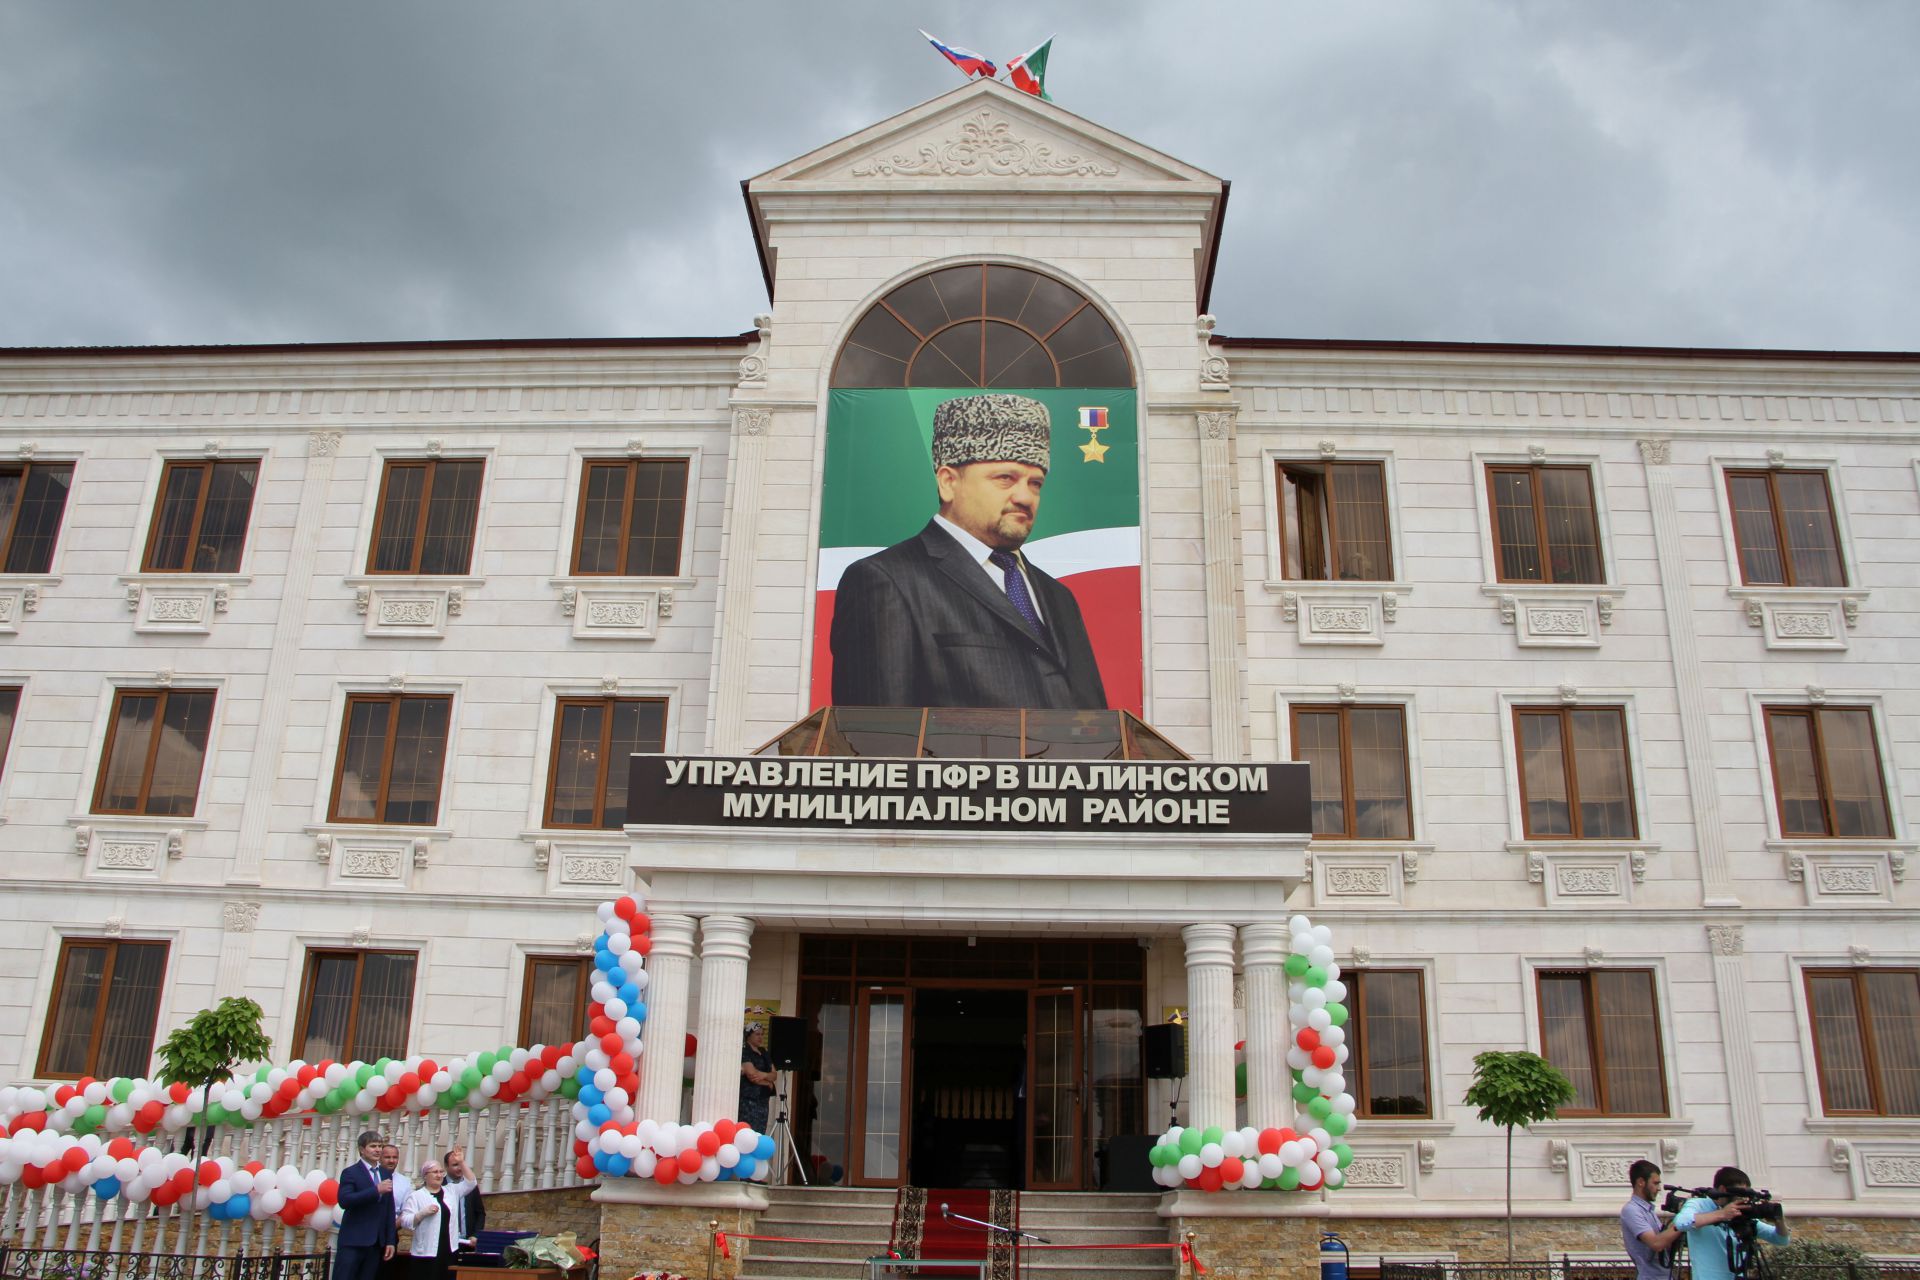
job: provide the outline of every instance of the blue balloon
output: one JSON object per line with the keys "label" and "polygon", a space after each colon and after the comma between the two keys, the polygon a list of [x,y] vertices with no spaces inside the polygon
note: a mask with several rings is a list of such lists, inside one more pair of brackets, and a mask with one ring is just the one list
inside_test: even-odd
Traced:
{"label": "blue balloon", "polygon": [[763,1161],[770,1161],[775,1155],[775,1146],[774,1139],[769,1135],[763,1134],[759,1136],[759,1141],[755,1153],[757,1159]]}
{"label": "blue balloon", "polygon": [[604,1101],[604,1095],[598,1087],[590,1083],[581,1083],[579,1090],[579,1100],[587,1106],[592,1107]]}
{"label": "blue balloon", "polygon": [[755,1157],[751,1155],[742,1154],[734,1169],[735,1176],[740,1179],[750,1179],[757,1165]]}
{"label": "blue balloon", "polygon": [[93,1191],[100,1200],[107,1200],[119,1193],[122,1184],[117,1177],[108,1176],[97,1179],[93,1185]]}
{"label": "blue balloon", "polygon": [[628,1016],[633,1017],[636,1021],[644,1023],[647,1018],[647,1005],[643,1002],[629,1001],[629,1011]]}
{"label": "blue balloon", "polygon": [[619,999],[627,1005],[630,1013],[640,999],[640,993],[638,987],[631,984],[621,986],[619,993]]}
{"label": "blue balloon", "polygon": [[603,1103],[597,1103],[590,1106],[588,1116],[589,1121],[596,1126],[605,1125],[611,1118],[611,1109]]}

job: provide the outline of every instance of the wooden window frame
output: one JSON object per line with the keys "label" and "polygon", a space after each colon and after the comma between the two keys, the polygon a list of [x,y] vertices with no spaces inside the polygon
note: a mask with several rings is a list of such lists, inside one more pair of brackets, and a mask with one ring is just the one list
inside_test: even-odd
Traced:
{"label": "wooden window frame", "polygon": [[1353,988],[1352,1019],[1358,1021],[1364,1051],[1369,1043],[1365,1030],[1367,979],[1372,974],[1412,975],[1417,983],[1421,1040],[1421,1077],[1426,1088],[1426,1111],[1421,1115],[1375,1115],[1371,1108],[1370,1069],[1365,1052],[1354,1055],[1355,1067],[1351,1092],[1357,1104],[1356,1118],[1390,1120],[1434,1119],[1434,1092],[1425,971],[1419,968],[1382,967],[1377,969],[1369,967],[1346,974]]}
{"label": "wooden window frame", "polygon": [[[452,731],[452,695],[444,693],[365,693],[348,693],[343,706],[332,787],[327,812],[329,822],[364,825],[431,826],[438,822],[445,801],[446,775]],[[433,820],[425,824],[391,823],[384,818],[390,784],[400,705],[407,700],[437,700],[448,704],[447,734],[442,743],[442,771]],[[375,814],[369,818],[341,817],[339,811],[348,736],[355,704],[387,703],[390,708],[381,760],[380,783],[374,803]]]}
{"label": "wooden window frame", "polygon": [[11,738],[18,726],[20,707],[24,701],[25,689],[23,684],[0,684],[0,701],[10,693],[13,697],[13,709],[7,720],[6,732],[0,739],[0,780],[4,780],[6,763],[11,751]]}
{"label": "wooden window frame", "polygon": [[[1601,524],[1599,495],[1595,486],[1592,465],[1588,463],[1503,463],[1487,462],[1484,477],[1495,581],[1504,584],[1531,584],[1555,586],[1606,586],[1609,581],[1609,566]],[[1549,471],[1579,471],[1585,475],[1593,523],[1594,549],[1599,575],[1594,582],[1560,582],[1551,576],[1551,556],[1545,535],[1547,526],[1543,487],[1539,481],[1540,474]],[[1531,481],[1534,544],[1542,569],[1541,578],[1509,578],[1505,574],[1499,515],[1500,508],[1494,482],[1498,474],[1527,473]]]}
{"label": "wooden window frame", "polygon": [[[383,577],[425,576],[434,577],[463,577],[472,574],[474,554],[478,551],[480,499],[476,499],[476,510],[466,566],[456,574],[423,574],[420,567],[439,466],[443,463],[477,463],[481,468],[480,493],[484,496],[487,459],[483,456],[462,456],[458,457],[391,457],[384,460],[375,506],[365,565],[367,575]],[[376,567],[389,483],[395,468],[423,467],[426,475],[417,512],[409,567],[404,569],[380,569]]]}
{"label": "wooden window frame", "polygon": [[[1315,714],[1338,713],[1342,775],[1342,796],[1345,833],[1312,833],[1312,840],[1372,841],[1412,841],[1418,828],[1414,811],[1414,773],[1412,764],[1405,703],[1382,703],[1349,704],[1303,703],[1289,705],[1289,731],[1294,760],[1299,760],[1300,745],[1298,718],[1302,713]],[[1403,837],[1364,837],[1354,834],[1357,826],[1357,801],[1355,796],[1349,711],[1393,711],[1399,713],[1401,725],[1401,745],[1405,785],[1404,795],[1408,817],[1408,834]]]}
{"label": "wooden window frame", "polygon": [[[1822,1114],[1827,1116],[1874,1117],[1909,1119],[1904,1113],[1895,1114],[1888,1111],[1880,1068],[1878,1048],[1868,1001],[1867,976],[1877,974],[1909,976],[1920,984],[1920,970],[1912,967],[1854,967],[1808,968],[1802,972],[1803,988],[1807,1002],[1808,1035],[1813,1046]],[[1854,988],[1854,1009],[1871,1109],[1837,1109],[1829,1103],[1826,1058],[1814,1017],[1813,981],[1820,978],[1842,978],[1849,978]]]}
{"label": "wooden window frame", "polygon": [[[1568,706],[1515,705],[1512,709],[1512,721],[1515,767],[1520,800],[1521,831],[1524,839],[1562,841],[1640,839],[1637,797],[1635,793],[1632,747],[1625,707],[1622,703]],[[1577,770],[1573,748],[1572,716],[1574,712],[1611,711],[1619,717],[1627,800],[1632,830],[1626,837],[1587,837],[1583,831]],[[1567,790],[1571,831],[1564,835],[1535,833],[1530,826],[1530,809],[1521,725],[1523,716],[1555,716],[1560,720],[1562,774]]]}
{"label": "wooden window frame", "polygon": [[[1393,535],[1394,516],[1390,501],[1385,462],[1373,459],[1333,460],[1276,459],[1274,472],[1278,539],[1280,558],[1277,577],[1282,580],[1308,582],[1393,582],[1395,570]],[[1337,506],[1332,497],[1332,470],[1343,467],[1372,467],[1379,477],[1385,532],[1385,572],[1363,579],[1344,579],[1336,570],[1341,557]],[[1326,515],[1325,576],[1311,577],[1305,571],[1305,559],[1302,555],[1302,574],[1296,578],[1288,574],[1289,548],[1287,539],[1286,480],[1289,471],[1315,475],[1322,487],[1316,504]]]}
{"label": "wooden window frame", "polygon": [[409,990],[407,1024],[410,1033],[420,975],[420,951],[401,948],[308,947],[304,958],[294,1040],[295,1056],[304,1057],[309,1029],[308,1025],[319,959],[344,955],[355,959],[354,981],[349,1003],[348,1021],[341,1049],[343,1059],[351,1060],[361,1011],[361,996],[364,977],[365,959],[370,956],[411,957],[414,961],[413,987]]}
{"label": "wooden window frame", "polygon": [[37,466],[48,469],[63,468],[69,472],[68,493],[62,503],[61,514],[53,544],[48,553],[48,565],[43,569],[17,571],[24,575],[38,575],[52,573],[52,559],[58,550],[59,533],[64,531],[66,500],[71,498],[73,477],[77,470],[75,461],[50,459],[38,462],[27,460],[0,466],[0,475],[18,472],[21,478],[20,500],[0,537],[0,572],[4,572],[4,567],[11,555],[12,545],[21,514],[24,509],[27,484],[33,470]]}
{"label": "wooden window frame", "polygon": [[[106,1006],[121,945],[158,946],[162,951],[162,998],[165,992],[166,965],[171,961],[170,944],[164,940],[73,936],[62,937],[36,1061],[35,1076],[41,1079],[68,1079],[97,1073],[101,1042],[105,1027]],[[90,1037],[86,1053],[87,1067],[74,1075],[51,1070],[48,1059],[53,1047],[53,1025],[67,974],[71,950],[75,946],[106,946],[107,957],[96,996]],[[149,1057],[151,1061],[161,1010],[161,1000],[156,999],[153,1024],[149,1034]]]}
{"label": "wooden window frame", "polygon": [[[1723,470],[1722,483],[1728,506],[1727,511],[1734,557],[1742,585],[1762,588],[1775,587],[1798,588],[1797,582],[1778,491],[1777,478],[1782,474],[1816,476],[1821,480],[1826,503],[1826,511],[1842,581],[1835,586],[1805,588],[1811,590],[1842,590],[1850,588],[1851,580],[1845,548],[1840,532],[1839,516],[1834,502],[1832,478],[1829,470],[1819,467],[1806,468],[1728,467]],[[1763,478],[1766,482],[1769,511],[1774,532],[1775,550],[1781,564],[1783,583],[1755,583],[1749,580],[1739,541],[1738,509],[1733,491],[1733,480]]]}
{"label": "wooden window frame", "polygon": [[[658,703],[662,706],[663,748],[665,736],[665,718],[670,710],[670,699],[663,696],[584,695],[558,697],[556,701],[550,745],[545,797],[542,813],[543,830],[620,830],[604,826],[607,786],[612,766],[611,755],[612,712],[619,703]],[[592,824],[567,824],[554,822],[553,808],[561,756],[561,731],[564,717],[568,707],[595,706],[603,708],[598,771],[595,787],[595,818]]]}
{"label": "wooden window frame", "polygon": [[1593,990],[1594,968],[1542,967],[1534,970],[1536,1026],[1543,1058],[1548,1048],[1545,1023],[1545,1003],[1540,993],[1540,983],[1546,979],[1579,978],[1582,994],[1582,1010],[1586,1026],[1589,1067],[1594,1083],[1596,1107],[1591,1109],[1561,1108],[1558,1114],[1563,1118],[1667,1119],[1672,1117],[1672,1100],[1665,1056],[1665,1035],[1660,1016],[1660,993],[1658,975],[1652,967],[1623,966],[1600,971],[1611,973],[1641,973],[1646,975],[1652,1003],[1650,1014],[1659,1066],[1661,1109],[1656,1112],[1626,1112],[1613,1110],[1609,1104],[1601,1023]]}
{"label": "wooden window frame", "polygon": [[[207,501],[215,472],[219,467],[252,465],[256,468],[255,493],[249,500],[247,526],[241,537],[241,555],[243,562],[250,535],[254,500],[257,496],[262,459],[257,457],[207,459],[170,459],[165,461],[155,497],[148,535],[142,552],[141,573],[187,574],[219,571],[198,569],[194,562],[199,550],[200,535]],[[158,568],[154,563],[155,546],[159,536],[169,479],[179,469],[196,469],[200,471],[200,482],[187,532],[188,552],[186,565],[177,569]]]}
{"label": "wooden window frame", "polygon": [[[161,816],[147,814],[154,768],[160,746],[168,699],[175,694],[204,694],[213,698],[216,714],[218,707],[218,689],[206,687],[127,687],[115,688],[96,769],[96,780],[89,811],[94,814],[128,816]],[[108,770],[115,748],[123,699],[130,697],[157,697],[152,733],[146,750],[136,806],[131,809],[106,809],[102,807],[108,778]],[[202,752],[199,771],[195,781],[193,812],[197,813],[201,787],[210,750],[213,722],[210,716],[208,748]]]}
{"label": "wooden window frame", "polygon": [[[686,454],[660,457],[586,457],[582,463],[569,564],[569,575],[597,579],[678,577],[685,566],[687,521],[692,502],[692,458]],[[631,549],[629,541],[639,463],[679,462],[681,466],[684,483],[680,529],[678,533],[674,572],[666,575],[632,573],[628,557]],[[580,566],[580,554],[586,526],[589,479],[595,467],[623,467],[626,479],[619,528],[620,568],[612,573],[584,571]]]}
{"label": "wooden window frame", "polygon": [[560,963],[574,965],[578,971],[575,993],[575,1006],[579,1013],[579,1026],[575,1035],[584,1034],[587,1024],[585,1014],[591,999],[591,957],[574,954],[542,953],[528,953],[525,957],[522,994],[520,1009],[518,1045],[531,1045],[531,1024],[535,968],[540,963]]}
{"label": "wooden window frame", "polygon": [[[1766,739],[1769,773],[1773,788],[1776,825],[1782,839],[1855,840],[1892,839],[1895,829],[1877,718],[1871,706],[1859,704],[1817,705],[1762,705],[1762,718]],[[1863,711],[1868,717],[1874,751],[1874,767],[1880,782],[1881,805],[1888,833],[1887,837],[1838,836],[1825,740],[1819,712],[1828,711]],[[1813,762],[1825,833],[1789,833],[1786,820],[1785,795],[1778,775],[1778,757],[1774,739],[1775,716],[1790,716],[1807,719],[1813,750]]]}

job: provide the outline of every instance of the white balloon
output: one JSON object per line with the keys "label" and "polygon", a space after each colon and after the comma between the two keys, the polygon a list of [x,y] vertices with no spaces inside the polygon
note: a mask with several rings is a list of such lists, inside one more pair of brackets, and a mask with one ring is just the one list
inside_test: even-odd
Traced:
{"label": "white balloon", "polygon": [[1321,1029],[1321,1038],[1323,1043],[1336,1047],[1344,1044],[1346,1037],[1344,1027],[1330,1025]]}
{"label": "white balloon", "polygon": [[1300,1187],[1311,1188],[1319,1186],[1323,1180],[1324,1172],[1317,1163],[1310,1163],[1300,1167]]}
{"label": "white balloon", "polygon": [[1323,1008],[1314,1008],[1309,1011],[1306,1023],[1316,1031],[1324,1031],[1332,1025],[1331,1015]]}
{"label": "white balloon", "polygon": [[1280,1155],[1273,1153],[1267,1153],[1259,1156],[1255,1164],[1262,1178],[1278,1178],[1286,1166]]}
{"label": "white balloon", "polygon": [[1314,1142],[1316,1151],[1328,1148],[1332,1145],[1332,1140],[1330,1135],[1324,1127],[1313,1127],[1308,1135]]}
{"label": "white balloon", "polygon": [[1329,981],[1337,980],[1343,971],[1341,966],[1335,961],[1331,961],[1324,967],[1327,973]]}
{"label": "white balloon", "polygon": [[1344,1002],[1348,993],[1346,984],[1338,979],[1331,977],[1322,989],[1327,999],[1334,1002]]}
{"label": "white balloon", "polygon": [[1330,1189],[1339,1187],[1345,1180],[1344,1172],[1337,1168],[1324,1170],[1323,1179],[1326,1187]]}
{"label": "white balloon", "polygon": [[1321,1009],[1328,1003],[1329,997],[1322,989],[1314,988],[1307,990],[1303,995],[1301,1003],[1309,1010]]}
{"label": "white balloon", "polygon": [[737,1166],[740,1156],[739,1150],[731,1143],[720,1145],[714,1157],[720,1168],[732,1168]]}
{"label": "white balloon", "polygon": [[1331,1107],[1333,1114],[1352,1115],[1356,1108],[1356,1102],[1350,1094],[1342,1093],[1331,1099]]}
{"label": "white balloon", "polygon": [[1309,932],[1312,927],[1309,917],[1304,914],[1295,914],[1290,919],[1288,925],[1290,933],[1297,934]]}
{"label": "white balloon", "polygon": [[627,954],[631,949],[632,943],[630,936],[623,934],[615,934],[610,939],[608,948],[615,956]]}
{"label": "white balloon", "polygon": [[1224,1156],[1237,1158],[1242,1157],[1246,1154],[1247,1149],[1243,1135],[1237,1130],[1230,1130],[1223,1134],[1222,1140],[1219,1146]]}
{"label": "white balloon", "polygon": [[629,1011],[627,1005],[616,996],[603,1002],[605,1016],[618,1022],[626,1018]]}
{"label": "white balloon", "polygon": [[599,1150],[608,1154],[614,1154],[620,1151],[622,1135],[610,1128],[601,1132],[597,1137],[595,1142]]}
{"label": "white balloon", "polygon": [[1325,925],[1316,925],[1311,928],[1310,932],[1315,945],[1330,945],[1332,938],[1332,931],[1330,927]]}
{"label": "white balloon", "polygon": [[1222,1162],[1224,1158],[1224,1153],[1219,1143],[1207,1143],[1202,1146],[1199,1156],[1202,1165],[1207,1168],[1217,1168]]}
{"label": "white balloon", "polygon": [[1319,1152],[1316,1158],[1316,1162],[1324,1170],[1337,1167],[1338,1161],[1337,1155],[1330,1150]]}
{"label": "white balloon", "polygon": [[1261,1185],[1262,1175],[1256,1162],[1248,1160],[1243,1166],[1242,1176],[1238,1185],[1245,1189],[1256,1189]]}
{"label": "white balloon", "polygon": [[1308,953],[1309,960],[1312,965],[1323,968],[1332,964],[1334,954],[1329,946],[1322,944],[1315,944]]}
{"label": "white balloon", "polygon": [[1182,1179],[1190,1181],[1195,1178],[1199,1177],[1203,1167],[1201,1157],[1196,1154],[1188,1154],[1182,1156],[1178,1163],[1177,1168]]}

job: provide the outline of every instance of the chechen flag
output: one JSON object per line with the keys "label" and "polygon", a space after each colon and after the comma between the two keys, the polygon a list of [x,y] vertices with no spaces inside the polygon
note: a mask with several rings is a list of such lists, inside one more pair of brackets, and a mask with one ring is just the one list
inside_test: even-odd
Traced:
{"label": "chechen flag", "polygon": [[1016,88],[1047,101],[1052,101],[1045,91],[1044,83],[1051,42],[1054,37],[1050,37],[1027,53],[1011,60],[1007,65],[1010,82]]}
{"label": "chechen flag", "polygon": [[992,78],[998,74],[995,64],[978,54],[958,46],[950,46],[921,29],[920,34],[954,65],[969,77],[981,76]]}
{"label": "chechen flag", "polygon": [[[1046,405],[1052,422],[1051,463],[1035,529],[1022,551],[1032,564],[1060,580],[1080,605],[1111,707],[1140,713],[1142,702],[1142,643],[1140,481],[1134,389],[1016,389]],[[813,628],[812,706],[831,703],[831,626],[838,582],[850,564],[920,532],[938,506],[929,450],[934,407],[964,390],[915,388],[911,389],[838,389],[830,392]]]}

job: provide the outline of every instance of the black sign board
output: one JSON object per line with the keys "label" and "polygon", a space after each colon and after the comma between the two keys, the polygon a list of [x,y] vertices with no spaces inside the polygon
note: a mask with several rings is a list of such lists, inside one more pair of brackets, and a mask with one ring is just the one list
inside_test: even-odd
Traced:
{"label": "black sign board", "polygon": [[740,757],[636,755],[631,757],[627,821],[640,826],[769,827],[854,830],[1127,832],[1304,835],[1310,831],[1308,765],[1299,762],[1226,764],[1195,761],[1072,761],[883,759],[836,757]]}

